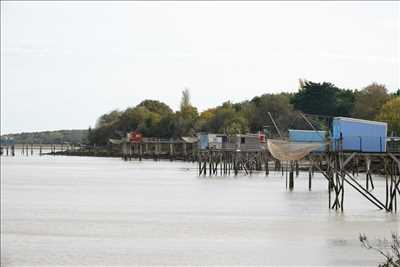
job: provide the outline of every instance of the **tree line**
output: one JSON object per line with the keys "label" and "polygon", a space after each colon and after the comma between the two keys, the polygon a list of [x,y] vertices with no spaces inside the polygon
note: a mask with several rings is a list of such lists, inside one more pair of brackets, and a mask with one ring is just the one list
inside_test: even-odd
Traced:
{"label": "tree line", "polygon": [[[125,111],[114,110],[99,117],[94,128],[88,128],[88,140],[90,144],[105,145],[110,138],[120,138],[130,131],[137,130],[147,137],[170,138],[176,138],[184,136],[192,136],[201,131],[207,132],[232,134],[254,132],[262,130],[266,127],[272,131],[274,127],[267,115],[269,111],[283,133],[289,128],[300,129],[310,129],[304,120],[298,119],[297,109],[307,114],[313,114],[331,117],[336,116],[341,116],[372,120],[384,121],[388,123],[388,134],[400,135],[400,89],[391,95],[384,85],[373,83],[360,90],[354,90],[339,88],[332,83],[326,82],[319,83],[305,80],[299,80],[299,90],[295,93],[264,94],[238,103],[225,102],[218,106],[199,113],[198,109],[191,104],[189,90],[185,89],[182,93],[180,108],[176,113],[165,103],[155,100],[145,100],[133,107],[128,107]],[[323,129],[324,123],[317,118],[313,121]]]}
{"label": "tree line", "polygon": [[81,144],[88,143],[88,130],[60,130],[56,131],[52,131],[30,132],[26,132],[13,134],[1,135],[1,143],[5,145],[8,144],[7,138],[11,138],[16,144],[60,144],[64,143],[77,144]]}

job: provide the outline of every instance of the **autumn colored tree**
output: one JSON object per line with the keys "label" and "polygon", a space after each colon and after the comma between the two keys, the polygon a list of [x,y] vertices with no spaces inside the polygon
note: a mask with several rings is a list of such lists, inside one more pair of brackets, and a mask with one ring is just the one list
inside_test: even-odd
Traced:
{"label": "autumn colored tree", "polygon": [[[286,93],[272,94],[266,94],[236,103],[228,101],[219,106],[205,110],[199,115],[197,108],[193,106],[191,102],[189,89],[185,88],[182,92],[179,110],[175,112],[166,104],[156,100],[145,100],[134,107],[129,107],[123,112],[115,110],[101,116],[98,120],[95,128],[90,131],[90,139],[92,143],[101,144],[106,144],[110,138],[124,137],[127,131],[139,130],[147,137],[178,138],[184,136],[193,136],[200,131],[215,133],[225,133],[230,135],[240,133],[256,132],[268,126],[273,134],[274,127],[268,115],[270,111],[282,134],[287,134],[287,129],[310,129],[309,125],[296,113],[296,109],[305,113],[332,116],[352,116],[367,119],[375,119],[389,122],[389,130],[400,134],[399,124],[398,97],[399,91],[389,95],[385,86],[374,83],[359,91],[341,89],[328,82],[318,83],[300,79],[299,84],[300,88],[298,92],[293,94]],[[315,116],[312,123],[318,128],[322,129],[327,126]],[[394,99],[386,103],[390,98]]]}
{"label": "autumn colored tree", "polygon": [[191,102],[190,101],[190,92],[188,88],[185,88],[182,93],[180,109],[180,111],[176,112],[176,131],[175,136],[183,136],[187,135],[192,136],[196,134],[195,128],[196,122],[198,118],[198,112],[196,107],[192,106]]}
{"label": "autumn colored tree", "polygon": [[388,134],[389,134],[393,133],[398,136],[400,135],[400,96],[397,96],[388,101],[384,104],[376,118],[379,121],[383,121],[388,123]]}
{"label": "autumn colored tree", "polygon": [[352,115],[357,118],[365,119],[370,120],[374,120],[384,103],[389,100],[390,97],[385,86],[376,83],[372,83],[360,91],[356,93],[355,98],[354,110]]}

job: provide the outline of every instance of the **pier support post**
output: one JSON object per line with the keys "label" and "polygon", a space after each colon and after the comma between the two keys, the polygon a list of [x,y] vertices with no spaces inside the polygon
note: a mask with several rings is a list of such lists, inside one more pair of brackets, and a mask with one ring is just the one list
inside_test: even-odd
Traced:
{"label": "pier support post", "polygon": [[292,160],[290,163],[289,181],[289,190],[293,190],[294,186],[294,164]]}
{"label": "pier support post", "polygon": [[198,157],[198,165],[199,177],[201,175],[202,171],[202,165],[200,154]]}
{"label": "pier support post", "polygon": [[187,159],[187,145],[185,141],[182,145],[183,147],[183,151],[184,161],[188,160]]}
{"label": "pier support post", "polygon": [[372,186],[371,190],[375,189],[374,188],[374,186],[371,173],[371,159],[368,157],[365,158],[366,162],[366,189],[369,190],[369,185],[371,182],[371,188]]}
{"label": "pier support post", "polygon": [[173,143],[169,143],[169,152],[170,160],[173,161],[174,154]]}
{"label": "pier support post", "polygon": [[127,161],[127,149],[128,151],[127,147],[127,143],[125,142],[123,142],[122,147],[122,155],[124,160]]}

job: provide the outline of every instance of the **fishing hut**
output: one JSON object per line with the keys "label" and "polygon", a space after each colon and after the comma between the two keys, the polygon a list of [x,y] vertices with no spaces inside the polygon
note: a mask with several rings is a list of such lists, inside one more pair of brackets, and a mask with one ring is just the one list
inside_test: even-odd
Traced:
{"label": "fishing hut", "polygon": [[15,156],[15,140],[11,137],[4,136],[6,137],[2,137],[0,141],[0,155],[11,156]]}
{"label": "fishing hut", "polygon": [[[334,117],[331,122],[331,128],[329,133],[313,130],[314,133],[296,131],[299,138],[293,138],[287,142],[283,141],[279,144],[276,140],[268,140],[268,149],[274,157],[290,162],[289,177],[289,189],[293,189],[293,171],[298,172],[298,165],[293,164],[302,161],[308,165],[309,179],[309,186],[311,190],[312,178],[315,169],[328,180],[328,200],[330,208],[343,211],[344,201],[345,185],[354,190],[378,208],[388,211],[397,211],[397,199],[400,192],[399,188],[400,178],[400,150],[387,149],[387,123],[340,117]],[[385,200],[380,199],[374,191],[373,175],[385,178]],[[361,172],[365,175],[364,181],[358,177]],[[307,120],[311,127],[314,128],[311,122]]]}
{"label": "fishing hut", "polygon": [[[307,122],[312,130],[304,130],[290,129],[287,138],[283,137],[271,115],[269,113],[280,139],[266,139],[260,135],[238,135],[230,136],[218,134],[204,134],[199,136],[199,150],[198,163],[199,175],[229,175],[231,172],[236,175],[241,171],[245,174],[250,174],[254,171],[264,171],[267,176],[269,172],[269,162],[273,162],[276,170],[286,173],[286,187],[292,190],[294,186],[294,175],[304,170],[308,172],[310,191],[312,187],[312,178],[315,172],[320,172],[327,181],[329,208],[343,211],[345,186],[356,191],[377,208],[391,212],[397,210],[397,199],[400,195],[400,151],[398,138],[387,138],[387,124],[383,122],[370,121],[343,117],[330,118],[328,130],[318,131],[304,113],[298,113]],[[380,199],[374,190],[374,178],[379,179],[385,179],[385,199]],[[247,136],[255,141],[250,146],[246,145]]]}
{"label": "fishing hut", "polygon": [[143,158],[147,158],[157,160],[162,159],[177,160],[194,161],[197,157],[197,150],[198,137],[183,137],[175,139],[167,139],[151,137],[144,137],[138,130],[127,134],[126,138],[116,140],[110,138],[110,143],[121,146],[122,156],[125,160],[131,160],[132,158],[136,158],[140,160]]}
{"label": "fishing hut", "polygon": [[[241,170],[246,174],[250,174],[254,171],[261,171],[263,167],[262,165],[268,164],[268,160],[266,157],[266,151],[265,136],[263,133],[251,134],[236,134],[232,135],[205,133],[199,133],[199,140],[198,163],[199,175],[218,175],[218,171],[222,175],[229,175],[232,171],[236,176]],[[266,165],[264,167],[266,171],[270,168]]]}

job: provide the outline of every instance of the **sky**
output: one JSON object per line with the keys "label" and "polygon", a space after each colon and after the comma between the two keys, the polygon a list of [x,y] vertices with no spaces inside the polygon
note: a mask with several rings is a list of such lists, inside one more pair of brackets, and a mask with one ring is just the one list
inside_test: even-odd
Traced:
{"label": "sky", "polygon": [[391,93],[400,88],[400,69],[399,65],[400,45],[400,2],[257,2],[180,2],[90,1],[86,2],[70,1],[45,1],[41,2],[1,1],[1,134],[9,133],[65,129],[86,129],[94,125],[99,116],[115,109],[124,110],[139,103],[145,99],[155,99],[166,103],[174,110],[178,110],[182,90],[189,87],[192,104],[201,111],[229,100],[235,102],[251,99],[255,96],[267,93],[297,92],[299,78],[317,82],[330,82],[341,88],[361,89],[373,82],[384,84]]}

